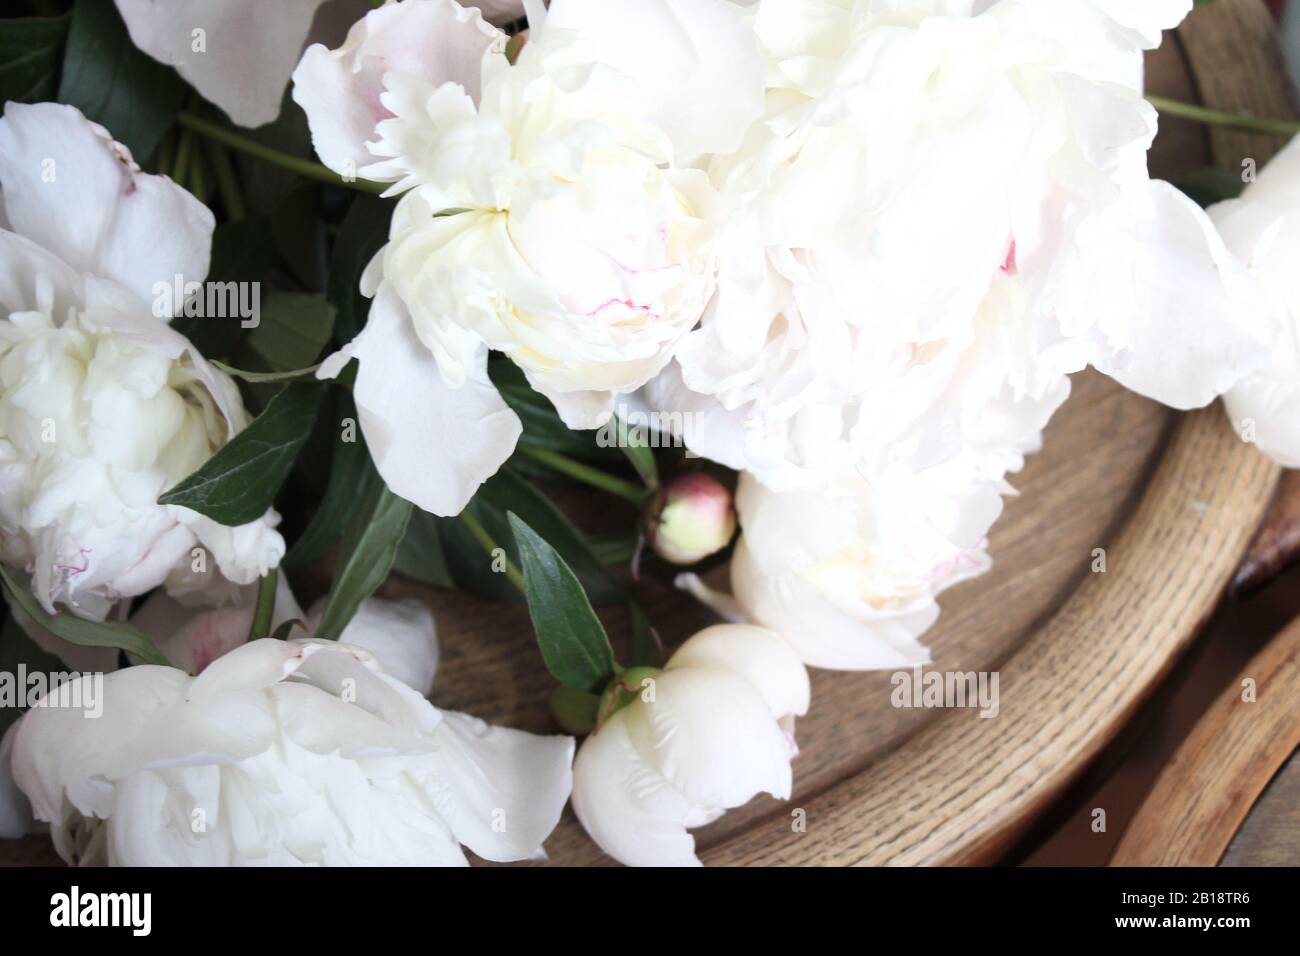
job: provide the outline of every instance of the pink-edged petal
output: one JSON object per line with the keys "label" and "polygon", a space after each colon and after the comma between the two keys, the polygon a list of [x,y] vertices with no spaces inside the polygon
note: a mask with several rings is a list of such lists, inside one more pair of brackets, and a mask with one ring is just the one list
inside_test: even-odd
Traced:
{"label": "pink-edged petal", "polygon": [[141,173],[127,149],[71,106],[50,103],[28,104],[8,103],[0,123],[0,188],[4,189],[7,216],[14,231],[45,248],[78,272],[105,277],[125,287],[147,307],[159,296],[155,286],[163,283],[170,290],[179,274],[184,282],[201,281],[207,276],[214,218],[210,210],[185,190],[164,177]]}
{"label": "pink-edged petal", "polygon": [[629,866],[700,866],[693,837],[686,829],[695,811],[693,805],[641,758],[628,733],[627,709],[615,713],[601,728],[585,740],[574,762],[573,808],[584,829],[606,854]]}
{"label": "pink-edged petal", "polygon": [[280,113],[283,92],[307,37],[317,10],[325,0],[135,0],[115,0],[134,44],[154,59],[172,67],[208,100],[222,108],[237,125],[255,127],[275,120]]}
{"label": "pink-edged petal", "polygon": [[335,377],[352,356],[360,362],[354,389],[360,423],[378,470],[392,491],[434,515],[453,516],[461,512],[483,482],[495,474],[513,452],[523,428],[487,377],[485,348],[459,388],[448,387],[433,356],[416,335],[407,310],[390,286],[384,285],[373,302],[367,327],[353,343],[325,364],[318,375],[325,378]]}
{"label": "pink-edged petal", "polygon": [[748,128],[764,114],[765,67],[754,31],[737,6],[724,0],[554,0],[546,14],[544,30],[575,30],[591,41],[602,60],[635,78],[648,97],[651,119],[667,133],[677,150],[677,161],[684,166],[705,153],[731,153],[738,148]]}
{"label": "pink-edged petal", "polygon": [[403,74],[437,87],[449,82],[461,85],[474,99],[478,99],[484,58],[491,53],[504,54],[507,37],[486,21],[477,9],[467,9],[452,0],[422,0],[387,5],[371,11],[353,26],[343,46],[333,51],[317,43],[307,49],[293,75],[293,97],[307,114],[316,150],[323,163],[343,175],[355,175],[375,159],[365,144],[377,139],[376,126],[393,115],[381,102],[385,73]]}

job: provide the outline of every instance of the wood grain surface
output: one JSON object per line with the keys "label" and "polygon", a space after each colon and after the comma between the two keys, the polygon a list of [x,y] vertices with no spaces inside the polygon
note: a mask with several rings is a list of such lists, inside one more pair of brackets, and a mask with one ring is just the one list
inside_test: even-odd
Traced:
{"label": "wood grain surface", "polygon": [[[1208,710],[1174,756],[1126,830],[1111,862],[1116,866],[1216,866],[1250,811],[1271,780],[1300,743],[1300,622],[1296,621],[1249,662]],[[1292,815],[1300,808],[1294,805],[1289,808]]]}
{"label": "wood grain surface", "polygon": [[[710,864],[964,863],[989,860],[1100,748],[1159,679],[1218,600],[1270,500],[1279,471],[1234,436],[1217,408],[1180,418],[1092,373],[1077,376],[1074,395],[1048,428],[1044,449],[1014,481],[1023,496],[1012,500],[991,538],[994,571],[944,595],[942,621],[928,637],[938,670],[1000,670],[1001,714],[989,721],[964,713],[891,708],[889,674],[814,673],[812,712],[800,723],[794,799],[786,805],[763,797],[695,834],[703,857]],[[431,591],[394,578],[384,588],[388,595],[419,593],[433,605],[438,619],[444,659],[433,695],[434,703],[522,729],[555,733],[545,705],[552,685],[541,664],[524,608],[488,603],[463,594]],[[1219,65],[1212,41],[1200,36],[1189,47],[1170,42],[1150,58],[1148,84],[1152,91],[1194,100],[1197,88],[1187,64],[1212,62],[1227,73],[1262,69],[1257,55]],[[1169,123],[1152,151],[1153,170],[1171,179],[1208,164],[1212,140],[1221,156],[1261,147],[1213,138],[1191,124]],[[639,586],[651,619],[670,645],[713,621],[708,612],[652,576]],[[552,864],[608,863],[568,811],[547,846]],[[1219,0],[1213,8],[1226,30],[1254,28],[1258,0]],[[47,841],[33,838],[0,848],[0,861],[53,862]],[[574,515],[581,521],[612,506],[594,497]],[[1199,83],[1214,106],[1228,101],[1217,81]],[[1240,106],[1265,110],[1263,89],[1241,94]],[[627,638],[627,621],[603,614],[617,643]],[[1107,550],[1107,572],[1090,573],[1095,547]],[[807,833],[791,832],[793,809],[807,814]]]}

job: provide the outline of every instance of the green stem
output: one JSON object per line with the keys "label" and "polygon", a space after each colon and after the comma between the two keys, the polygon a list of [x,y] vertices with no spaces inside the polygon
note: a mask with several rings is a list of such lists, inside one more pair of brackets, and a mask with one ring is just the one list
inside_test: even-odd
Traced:
{"label": "green stem", "polygon": [[260,580],[256,600],[255,613],[250,633],[250,642],[266,638],[270,635],[278,586],[278,573],[277,569],[272,569]]}
{"label": "green stem", "polygon": [[519,451],[523,454],[561,474],[583,483],[620,497],[637,507],[644,503],[647,493],[642,487],[618,478],[547,449],[520,446]]}
{"label": "green stem", "polygon": [[[504,552],[478,520],[466,510],[460,514],[459,518],[488,555],[494,559],[498,551]],[[507,577],[520,593],[526,595],[526,588],[523,576],[517,567],[506,556],[505,561],[505,572]]]}
{"label": "green stem", "polygon": [[1146,98],[1161,114],[1193,121],[1208,125],[1285,136],[1300,134],[1300,123],[1292,121],[1261,118],[1247,114],[1222,111],[1148,94]]}
{"label": "green stem", "polygon": [[171,178],[178,185],[186,189],[189,173],[190,160],[194,145],[194,135],[186,129],[180,136],[175,160],[171,172]]}
{"label": "green stem", "polygon": [[388,185],[359,179],[348,181],[321,164],[293,156],[267,146],[213,123],[188,113],[181,112],[177,118],[178,124],[184,128],[241,153],[287,170],[303,177],[358,190],[378,194],[384,192]]}
{"label": "green stem", "polygon": [[208,141],[207,154],[211,162],[217,183],[228,218],[234,222],[246,217],[246,207],[234,168],[227,150],[216,142]]}

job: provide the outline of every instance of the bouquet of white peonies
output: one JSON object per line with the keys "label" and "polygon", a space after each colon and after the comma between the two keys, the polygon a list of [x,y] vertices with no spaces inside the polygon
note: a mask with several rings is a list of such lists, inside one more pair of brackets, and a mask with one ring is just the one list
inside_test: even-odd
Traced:
{"label": "bouquet of white peonies", "polygon": [[[1291,147],[1241,195],[1208,211],[1146,170],[1158,112],[1143,95],[1143,56],[1192,9],[1192,0],[392,0],[383,3],[75,1],[63,15],[0,20],[0,33],[29,56],[0,80],[0,570],[7,607],[0,657],[61,675],[60,691],[0,709],[0,836],[46,826],[65,861],[133,865],[434,865],[539,859],[567,804],[606,854],[631,865],[698,865],[691,831],[762,794],[790,798],[797,719],[810,709],[809,667],[861,671],[924,666],[941,592],[990,568],[987,539],[1019,470],[1086,367],[1178,410],[1226,399],[1235,428],[1287,466],[1300,464],[1300,304],[1288,258],[1300,245],[1300,152]],[[448,589],[527,606],[538,649],[529,659],[559,732],[540,736],[435,707],[437,593]],[[725,619],[667,653],[637,591],[643,574],[676,579]],[[627,608],[632,651],[618,656],[596,609]],[[432,586],[433,604],[400,597],[390,577]]]}

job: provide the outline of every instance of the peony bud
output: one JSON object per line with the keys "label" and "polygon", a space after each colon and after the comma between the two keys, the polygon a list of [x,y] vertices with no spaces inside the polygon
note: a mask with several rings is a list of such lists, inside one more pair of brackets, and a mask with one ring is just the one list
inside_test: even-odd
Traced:
{"label": "peony bud", "polygon": [[736,530],[736,518],[731,491],[715,478],[705,472],[695,472],[670,481],[649,502],[644,517],[646,539],[656,554],[673,564],[682,566],[694,564],[720,551],[729,544]]}

